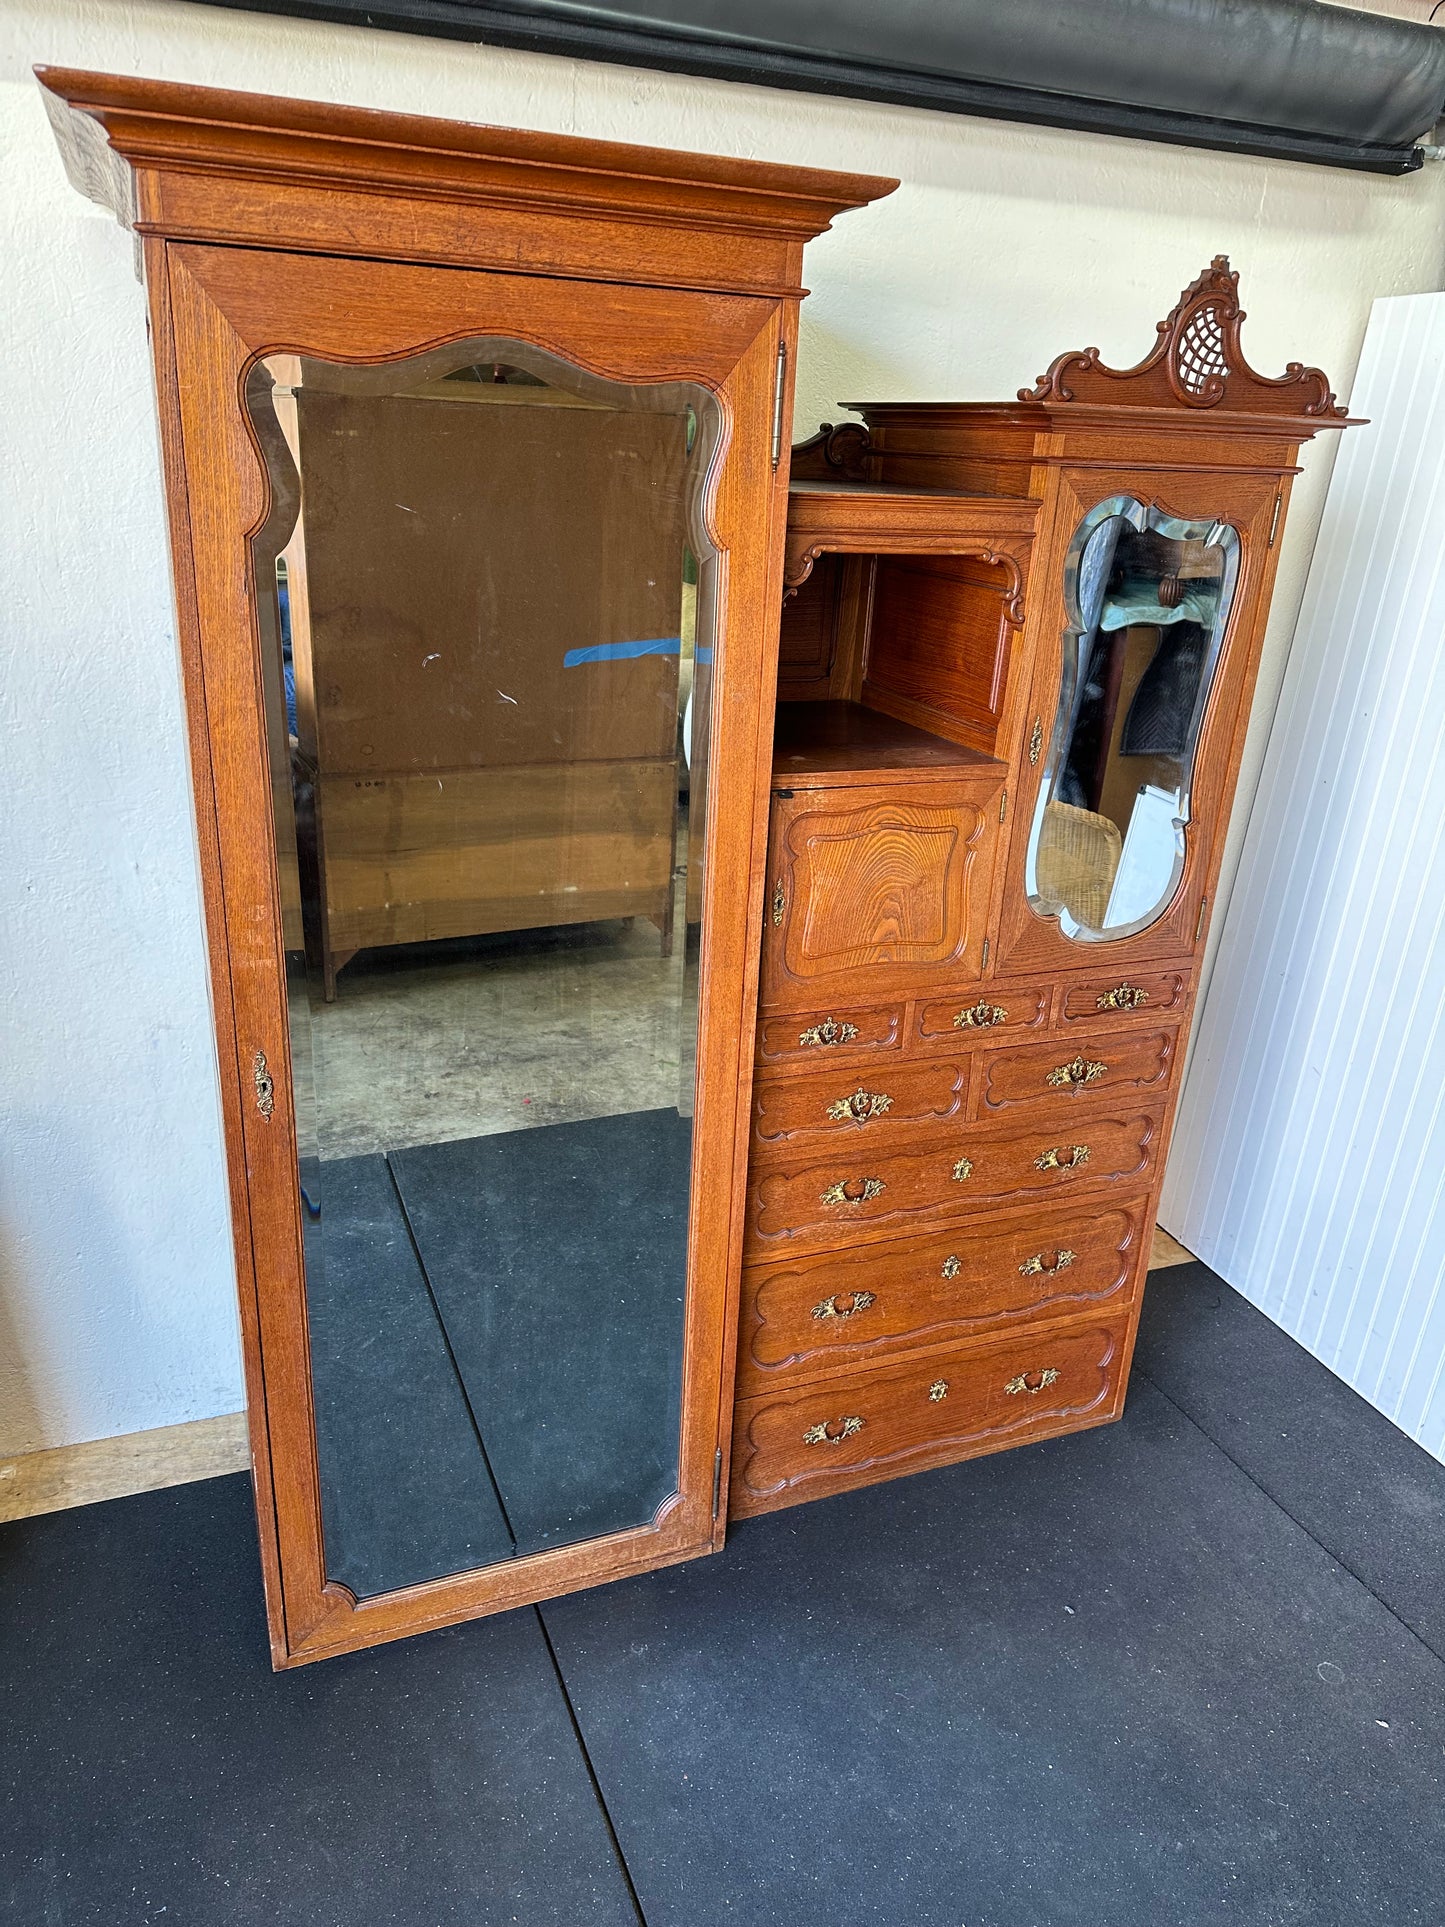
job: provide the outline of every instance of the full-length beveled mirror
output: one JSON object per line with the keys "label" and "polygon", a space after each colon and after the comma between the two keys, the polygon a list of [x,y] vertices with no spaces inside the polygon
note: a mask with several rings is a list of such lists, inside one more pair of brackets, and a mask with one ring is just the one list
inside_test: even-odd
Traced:
{"label": "full-length beveled mirror", "polygon": [[701,511],[720,436],[716,401],[695,384],[619,385],[514,341],[485,338],[366,369],[286,354],[254,365],[246,405],[270,473],[272,512],[250,546],[261,632],[284,939],[325,1575],[360,1599],[655,1521],[678,1490],[700,914],[716,569]]}
{"label": "full-length beveled mirror", "polygon": [[1229,523],[1181,521],[1126,495],[1100,501],[1081,519],[1067,555],[1064,589],[1067,613],[1058,708],[1028,845],[1025,882],[1030,906],[1039,916],[1056,917],[1066,937],[1081,941],[1115,940],[1144,930],[1167,909],[1183,874],[1194,764],[1200,732],[1234,599],[1239,567],[1239,536]]}

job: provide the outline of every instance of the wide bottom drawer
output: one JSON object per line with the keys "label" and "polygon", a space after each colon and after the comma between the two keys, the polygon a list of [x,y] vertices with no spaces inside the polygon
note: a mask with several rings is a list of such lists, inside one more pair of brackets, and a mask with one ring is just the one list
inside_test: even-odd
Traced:
{"label": "wide bottom drawer", "polygon": [[942,1348],[908,1364],[877,1368],[802,1390],[739,1401],[735,1410],[729,1514],[743,1516],[1114,1418],[1122,1407],[1128,1315],[1123,1313],[1108,1321],[1089,1321],[964,1347]]}
{"label": "wide bottom drawer", "polygon": [[832,1374],[871,1367],[923,1348],[975,1339],[1000,1328],[1112,1310],[1126,1301],[1144,1261],[1142,1231],[1148,1201],[1082,1203],[1061,1198],[1030,1210],[851,1249],[789,1259],[746,1269],[742,1281],[737,1391],[740,1398],[770,1393]]}

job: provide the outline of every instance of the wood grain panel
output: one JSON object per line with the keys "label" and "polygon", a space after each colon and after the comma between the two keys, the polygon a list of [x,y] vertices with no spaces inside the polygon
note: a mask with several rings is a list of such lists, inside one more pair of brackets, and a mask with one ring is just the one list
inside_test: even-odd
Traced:
{"label": "wood grain panel", "polygon": [[1006,569],[966,556],[880,557],[876,573],[864,700],[886,708],[893,697],[947,717],[960,726],[963,739],[991,754],[995,750],[1013,630],[1008,623],[1006,603],[1013,584]]}

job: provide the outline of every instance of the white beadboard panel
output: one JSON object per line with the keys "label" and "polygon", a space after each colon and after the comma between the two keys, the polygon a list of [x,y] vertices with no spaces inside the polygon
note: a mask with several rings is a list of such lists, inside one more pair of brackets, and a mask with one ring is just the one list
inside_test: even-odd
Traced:
{"label": "white beadboard panel", "polygon": [[1371,425],[1345,431],[1190,1066],[1168,1168],[1160,1219],[1174,1235],[1438,1458],[1445,1459],[1445,687],[1445,293],[1386,298],[1375,303],[1350,405]]}

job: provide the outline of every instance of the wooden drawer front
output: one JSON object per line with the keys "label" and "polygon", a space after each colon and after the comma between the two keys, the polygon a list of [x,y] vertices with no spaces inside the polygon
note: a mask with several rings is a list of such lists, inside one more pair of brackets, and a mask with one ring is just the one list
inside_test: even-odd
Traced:
{"label": "wooden drawer front", "polygon": [[1128,1316],[1088,1321],[982,1344],[936,1350],[911,1363],[878,1368],[801,1390],[739,1401],[735,1409],[730,1512],[735,1514],[771,1508],[1062,1430],[1115,1415],[1121,1393]]}
{"label": "wooden drawer front", "polygon": [[889,1149],[861,1134],[852,1144],[843,1139],[828,1153],[753,1172],[749,1187],[746,1256],[754,1263],[793,1239],[821,1249],[847,1243],[858,1236],[904,1229],[921,1221],[954,1218],[1007,1203],[1024,1203],[1062,1190],[1095,1192],[1126,1183],[1142,1191],[1152,1181],[1160,1132],[1157,1111],[1101,1117],[1096,1114],[1002,1130],[968,1127],[942,1133],[936,1145]]}
{"label": "wooden drawer front", "polygon": [[1043,1031],[1048,1027],[1052,997],[1052,986],[990,986],[981,992],[977,984],[946,998],[920,1002],[913,1009],[912,1041],[917,1047],[953,1049],[1010,1037],[1022,1032]]}
{"label": "wooden drawer front", "polygon": [[1190,977],[1184,970],[1145,970],[1141,972],[1116,972],[1063,986],[1060,999],[1059,1022],[1070,1024],[1086,1022],[1104,1026],[1135,1021],[1145,1025],[1159,1016],[1180,1011],[1189,1003]]}
{"label": "wooden drawer front", "polygon": [[744,1272],[738,1388],[740,1397],[932,1344],[971,1336],[995,1324],[1093,1310],[1125,1295],[1137,1268],[1145,1203],[1083,1207],[1060,1200],[1048,1208],[907,1239],[803,1258]]}
{"label": "wooden drawer front", "polygon": [[854,1147],[892,1140],[910,1127],[936,1125],[965,1117],[970,1063],[964,1060],[924,1062],[895,1061],[879,1074],[842,1067],[819,1076],[761,1077],[754,1090],[754,1149],[766,1152],[836,1143],[843,1157],[851,1156]]}
{"label": "wooden drawer front", "polygon": [[760,1065],[847,1062],[879,1052],[899,1050],[902,1046],[905,1005],[900,1003],[865,1007],[837,1006],[822,1010],[761,1016],[758,1028],[757,1058]]}
{"label": "wooden drawer front", "polygon": [[991,1053],[978,1063],[976,1114],[982,1119],[1022,1106],[1034,1106],[1063,1121],[1094,1109],[1094,1100],[1117,1103],[1162,1096],[1168,1089],[1175,1063],[1178,1032],[1174,1027],[1105,1036],[1067,1035],[1021,1049]]}

